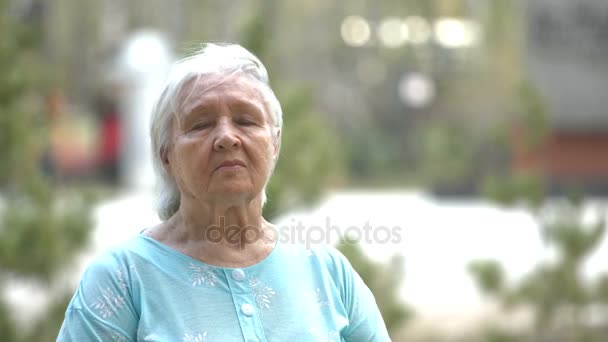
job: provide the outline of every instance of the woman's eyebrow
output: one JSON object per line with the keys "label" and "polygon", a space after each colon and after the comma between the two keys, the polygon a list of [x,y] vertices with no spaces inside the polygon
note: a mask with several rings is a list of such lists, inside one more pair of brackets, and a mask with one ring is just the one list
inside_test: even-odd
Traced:
{"label": "woman's eyebrow", "polygon": [[[238,99],[240,100],[236,100],[231,104],[228,106],[232,109],[243,110],[252,110],[256,113],[257,113],[261,114],[263,110],[262,109],[263,107],[256,101],[247,100],[243,99]],[[255,113],[250,113],[253,114]]]}
{"label": "woman's eyebrow", "polygon": [[197,106],[193,108],[183,112],[183,114],[177,117],[177,124],[180,129],[186,128],[184,126],[190,125],[197,119],[203,118],[209,115],[209,105],[200,105],[202,106]]}
{"label": "woman's eyebrow", "polygon": [[209,115],[212,110],[213,110],[214,106],[213,104],[209,103],[202,103],[190,108],[184,113],[183,118],[185,120],[195,116],[202,116]]}

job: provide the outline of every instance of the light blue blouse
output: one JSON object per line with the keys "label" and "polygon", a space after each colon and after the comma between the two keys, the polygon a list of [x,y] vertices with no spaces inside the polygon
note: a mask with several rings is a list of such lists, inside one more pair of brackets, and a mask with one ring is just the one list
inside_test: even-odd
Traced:
{"label": "light blue blouse", "polygon": [[271,254],[258,264],[244,268],[225,268],[209,265],[189,257],[147,236],[140,234],[120,246],[99,257],[84,273],[79,287],[70,303],[57,341],[176,341],[192,342],[213,341],[390,341],[386,328],[372,294],[344,256],[334,248],[316,245],[308,250],[301,246],[277,243]]}

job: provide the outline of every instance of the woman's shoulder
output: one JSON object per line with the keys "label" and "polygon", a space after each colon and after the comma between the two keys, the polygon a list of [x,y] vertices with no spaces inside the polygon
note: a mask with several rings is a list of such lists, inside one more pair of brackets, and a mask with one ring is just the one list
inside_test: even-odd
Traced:
{"label": "woman's shoulder", "polygon": [[288,244],[283,246],[292,255],[304,262],[310,264],[317,269],[321,268],[329,272],[334,276],[341,275],[345,272],[349,272],[352,268],[347,258],[334,246],[326,244],[307,245],[301,244],[290,245]]}
{"label": "woman's shoulder", "polygon": [[328,245],[322,244],[324,245],[316,245],[310,247],[310,253],[314,256],[328,263],[335,264],[342,264],[349,261],[344,256],[339,249],[332,245]]}
{"label": "woman's shoulder", "polygon": [[121,278],[126,277],[133,267],[134,263],[134,259],[139,258],[147,252],[144,247],[141,234],[139,234],[121,243],[111,247],[93,257],[89,263],[83,275],[83,279],[115,278]]}

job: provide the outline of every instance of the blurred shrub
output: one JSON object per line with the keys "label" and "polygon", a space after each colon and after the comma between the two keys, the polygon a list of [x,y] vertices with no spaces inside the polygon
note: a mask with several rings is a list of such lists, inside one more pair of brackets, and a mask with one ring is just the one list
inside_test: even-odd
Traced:
{"label": "blurred shrub", "polygon": [[[44,62],[39,46],[40,31],[38,26],[19,18],[9,11],[7,0],[0,0],[0,75],[0,139],[0,239],[0,291],[4,291],[6,281],[15,278],[33,280],[47,286],[52,282],[57,271],[71,260],[70,256],[85,243],[90,225],[88,210],[90,200],[78,191],[59,191],[42,171],[46,138],[46,125],[42,100],[46,81],[44,70],[49,67]],[[30,324],[31,330],[22,331],[16,327],[10,307],[4,301],[0,300],[0,340],[7,341],[55,340],[68,301],[64,299],[55,304],[51,310],[43,314],[41,321]]]}

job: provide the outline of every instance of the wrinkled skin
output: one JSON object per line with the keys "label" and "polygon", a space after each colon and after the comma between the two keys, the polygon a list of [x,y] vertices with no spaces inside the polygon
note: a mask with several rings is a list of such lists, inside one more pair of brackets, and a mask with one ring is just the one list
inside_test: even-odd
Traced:
{"label": "wrinkled skin", "polygon": [[[254,81],[243,75],[235,74],[227,77],[222,75],[212,75],[198,81],[192,85],[193,89],[187,101],[181,107],[181,113],[176,113],[173,123],[171,144],[162,158],[167,171],[176,181],[182,195],[182,204],[189,202],[222,202],[229,206],[249,201],[260,195],[268,179],[278,152],[278,133],[272,124],[271,118],[258,91],[254,87]],[[241,166],[219,167],[225,161],[243,162]]]}

